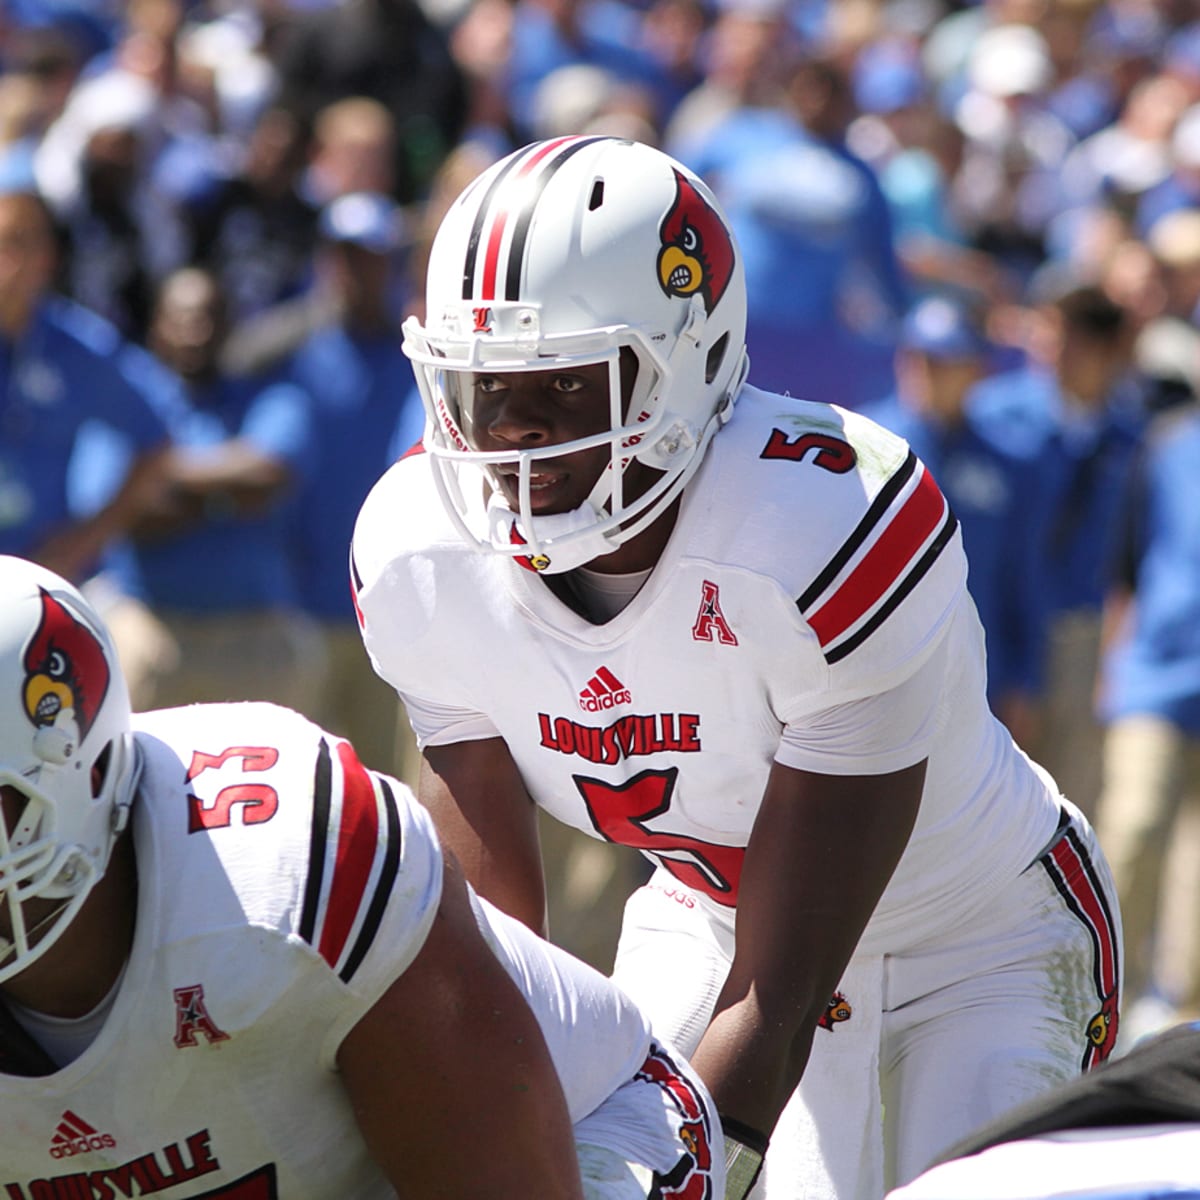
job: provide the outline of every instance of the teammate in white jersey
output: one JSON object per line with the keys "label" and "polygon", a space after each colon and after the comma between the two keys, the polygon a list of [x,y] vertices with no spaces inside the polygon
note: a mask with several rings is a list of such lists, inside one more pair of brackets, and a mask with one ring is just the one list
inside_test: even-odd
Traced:
{"label": "teammate in white jersey", "polygon": [[768,1137],[774,1135],[757,1194],[875,1199],[977,1123],[1109,1054],[1117,1031],[1119,929],[1110,880],[1089,827],[987,711],[982,643],[955,521],[933,479],[902,441],[848,411],[763,393],[746,385],[744,275],[725,219],[702,181],[657,150],[609,138],[567,137],[526,147],[489,169],[448,210],[431,253],[424,326],[410,320],[405,337],[427,408],[425,450],[394,465],[366,501],[354,539],[352,572],[367,650],[407,703],[425,758],[419,793],[479,891],[537,930],[545,919],[534,805],[593,835],[640,848],[659,866],[627,905],[614,976],[686,1050],[716,1099],[725,1125],[733,1197],[748,1193]]}
{"label": "teammate in white jersey", "polygon": [[362,767],[351,746],[290,710],[263,703],[200,705],[133,716],[108,633],[76,588],[25,560],[0,556],[0,1193],[10,1200],[131,1196],[322,1200],[386,1197],[529,1200],[719,1199],[725,1182],[715,1108],[694,1075],[612,983],[474,896],[439,846],[428,816],[402,784]]}

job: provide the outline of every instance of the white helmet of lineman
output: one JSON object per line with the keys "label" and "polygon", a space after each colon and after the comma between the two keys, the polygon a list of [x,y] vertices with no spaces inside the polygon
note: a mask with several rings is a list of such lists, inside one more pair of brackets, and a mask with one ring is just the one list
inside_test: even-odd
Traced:
{"label": "white helmet of lineman", "polygon": [[[467,187],[445,214],[430,254],[424,327],[411,317],[404,326],[404,350],[413,361],[427,413],[425,443],[441,498],[461,534],[483,549],[516,558],[530,569],[558,574],[611,551],[648,526],[674,499],[697,468],[712,434],[729,416],[748,369],[745,345],[746,297],[743,269],[725,218],[710,190],[696,175],[655,148],[615,138],[568,136],[527,146],[495,164]],[[520,450],[480,451],[468,437],[472,373],[566,368],[607,362],[611,400],[610,429],[590,438]],[[529,481],[538,461],[606,443],[611,446],[611,459],[584,505],[570,513],[532,516]],[[501,464],[518,463],[519,506],[514,513],[482,477]],[[647,492],[633,500],[623,495],[623,470],[633,458],[661,472]],[[623,347],[633,351],[638,367],[630,401],[623,406],[618,359]]]}
{"label": "white helmet of lineman", "polygon": [[126,824],[140,763],[132,734],[130,698],[109,635],[96,613],[76,588],[46,569],[19,558],[0,555],[0,784],[5,790],[0,832],[0,983],[35,961],[61,936],[106,868],[115,839]]}

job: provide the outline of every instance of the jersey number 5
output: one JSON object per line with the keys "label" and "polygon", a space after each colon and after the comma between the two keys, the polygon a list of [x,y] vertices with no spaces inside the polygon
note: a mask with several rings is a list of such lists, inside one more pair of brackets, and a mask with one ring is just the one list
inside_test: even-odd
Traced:
{"label": "jersey number 5", "polygon": [[760,455],[761,459],[772,459],[799,462],[810,456],[813,464],[831,472],[839,474],[852,470],[857,463],[857,455],[853,447],[846,441],[829,435],[809,432],[790,439],[781,429],[774,429]]}
{"label": "jersey number 5", "polygon": [[687,886],[726,906],[735,906],[745,848],[709,843],[687,836],[648,828],[648,821],[669,811],[678,772],[677,767],[661,771],[647,769],[618,787],[590,777],[575,776],[574,781],[596,830],[607,840],[653,854],[669,872]]}

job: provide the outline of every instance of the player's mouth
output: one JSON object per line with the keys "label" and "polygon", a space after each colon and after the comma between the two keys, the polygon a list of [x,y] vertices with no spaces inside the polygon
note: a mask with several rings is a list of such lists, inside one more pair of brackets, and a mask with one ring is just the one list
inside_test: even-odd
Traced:
{"label": "player's mouth", "polygon": [[[530,474],[529,488],[530,508],[533,513],[547,513],[560,510],[568,487],[569,475],[562,473],[535,469]],[[520,499],[519,474],[518,469],[501,466],[495,469],[499,484],[506,500],[514,510],[519,509]]]}

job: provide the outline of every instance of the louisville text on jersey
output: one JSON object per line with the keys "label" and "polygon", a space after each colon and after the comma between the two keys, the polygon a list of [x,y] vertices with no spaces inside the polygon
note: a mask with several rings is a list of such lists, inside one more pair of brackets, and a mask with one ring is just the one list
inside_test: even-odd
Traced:
{"label": "louisville text on jersey", "polygon": [[18,1182],[5,1183],[4,1190],[5,1200],[116,1200],[120,1197],[145,1196],[164,1192],[220,1170],[220,1163],[214,1155],[210,1144],[211,1136],[208,1130],[201,1130],[180,1143],[171,1143],[157,1152],[142,1154],[119,1165]]}
{"label": "louisville text on jersey", "polygon": [[579,757],[591,762],[611,765],[628,758],[668,751],[692,753],[701,751],[699,732],[699,714],[683,713],[631,714],[604,726],[586,725],[566,717],[552,718],[548,713],[538,713],[541,748]]}

